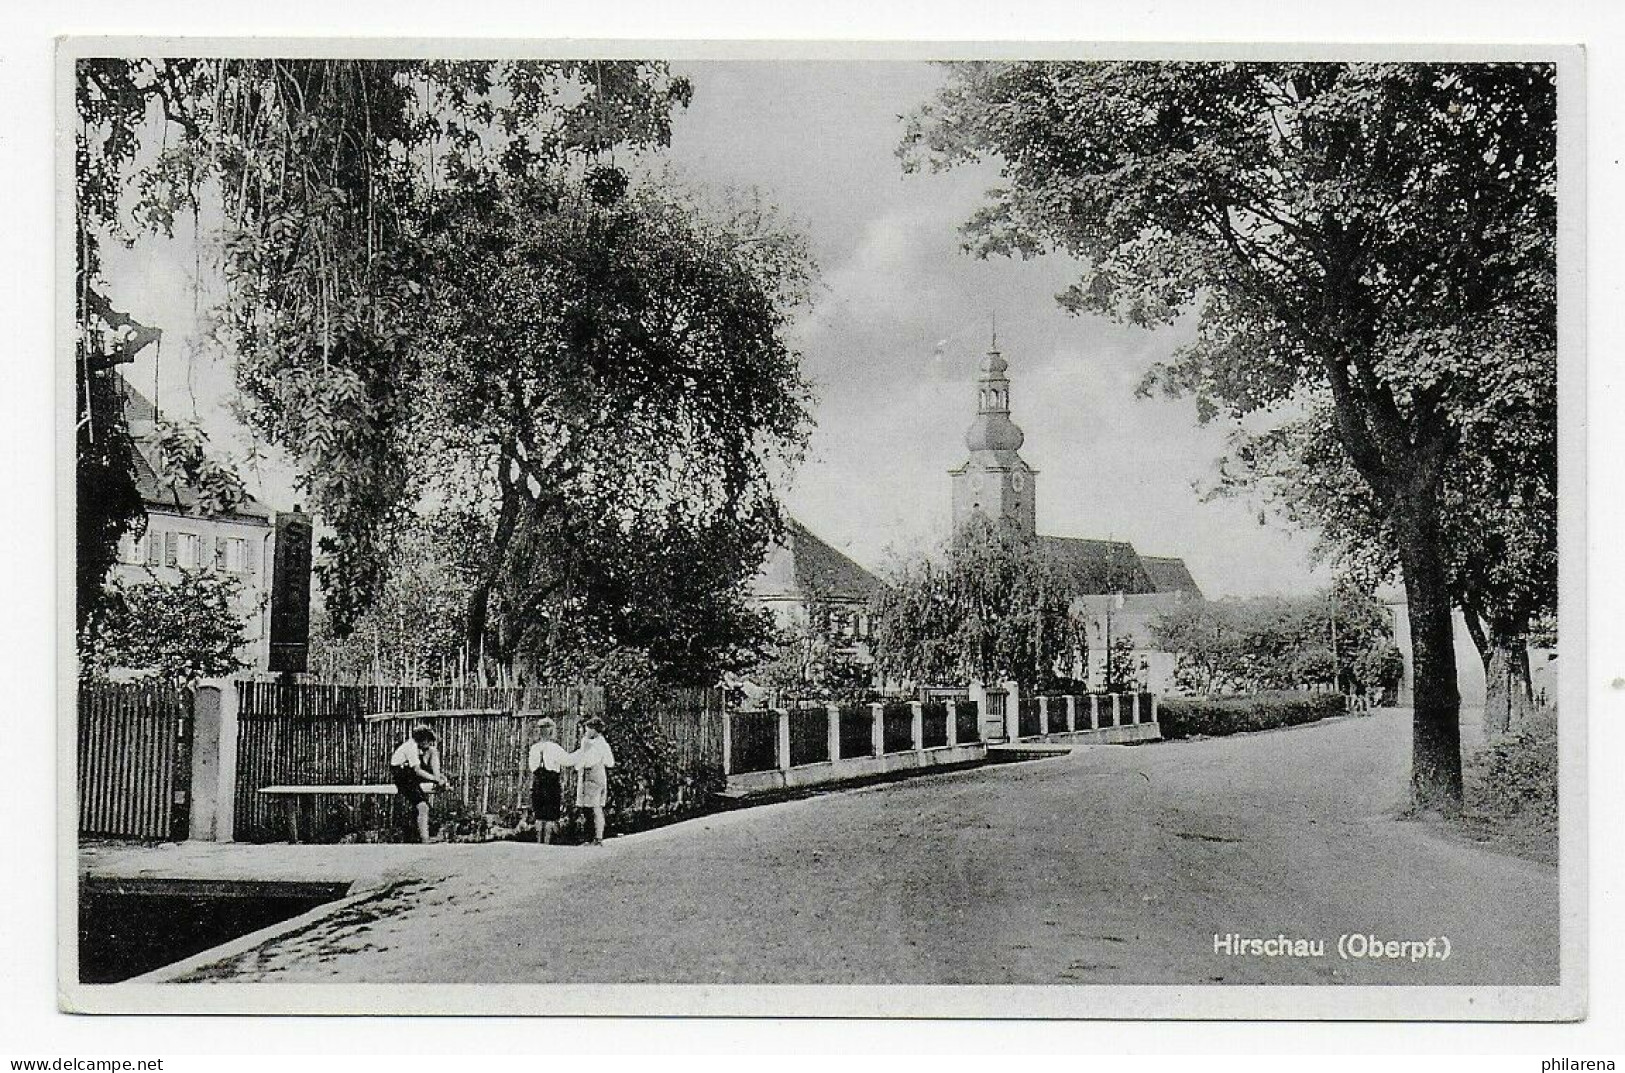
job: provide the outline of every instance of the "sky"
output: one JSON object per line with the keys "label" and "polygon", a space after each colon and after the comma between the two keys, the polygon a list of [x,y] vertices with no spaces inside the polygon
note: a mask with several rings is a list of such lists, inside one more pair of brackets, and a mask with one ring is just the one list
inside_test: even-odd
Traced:
{"label": "sky", "polygon": [[[815,427],[805,460],[781,492],[791,514],[864,565],[877,569],[938,543],[948,534],[950,470],[965,461],[964,433],[975,412],[975,375],[996,318],[999,347],[1009,362],[1013,416],[1027,435],[1022,455],[1036,471],[1038,531],[1054,535],[1130,540],[1143,554],[1183,557],[1208,596],[1303,592],[1328,580],[1308,559],[1314,537],[1236,501],[1203,502],[1200,493],[1224,448],[1224,426],[1198,427],[1192,401],[1136,398],[1133,389],[1147,370],[1188,339],[1188,324],[1151,331],[1064,312],[1053,299],[1080,268],[1066,257],[981,260],[962,251],[959,229],[999,178],[993,165],[905,175],[896,154],[905,115],[929,97],[945,76],[936,66],[888,61],[823,62],[709,61],[673,65],[694,82],[694,103],[676,117],[669,159],[680,176],[698,186],[757,191],[806,233],[821,275],[812,306],[794,326],[794,340],[816,392]],[[136,319],[165,328],[163,347],[146,352],[128,373],[171,414],[201,420],[223,457],[243,459],[250,441],[229,415],[230,366],[200,327],[217,288],[208,249],[183,224],[174,239],[144,239],[127,251],[108,244],[106,259],[112,290]],[[252,492],[284,509],[297,502],[289,466],[272,457],[244,470]]]}

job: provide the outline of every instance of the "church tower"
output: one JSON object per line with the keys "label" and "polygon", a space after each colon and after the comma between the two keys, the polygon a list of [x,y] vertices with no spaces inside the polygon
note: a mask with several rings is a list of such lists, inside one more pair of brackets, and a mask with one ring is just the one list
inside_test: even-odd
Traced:
{"label": "church tower", "polygon": [[1027,535],[1035,534],[1036,473],[1018,455],[1025,438],[1023,432],[1010,418],[1010,383],[1007,375],[1008,365],[997,348],[996,336],[992,347],[983,360],[978,383],[978,412],[965,437],[970,456],[962,466],[951,471],[953,528],[957,531],[976,513],[992,519],[1013,521]]}

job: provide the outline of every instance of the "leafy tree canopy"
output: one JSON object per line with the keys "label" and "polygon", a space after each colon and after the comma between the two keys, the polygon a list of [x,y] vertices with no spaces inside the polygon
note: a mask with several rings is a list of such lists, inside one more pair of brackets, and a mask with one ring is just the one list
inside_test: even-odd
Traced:
{"label": "leafy tree canopy", "polygon": [[1291,599],[1272,597],[1183,602],[1163,613],[1151,626],[1158,647],[1177,655],[1176,682],[1183,691],[1208,694],[1294,689],[1328,683],[1350,692],[1396,685],[1401,670],[1386,611],[1366,592],[1351,584],[1341,584],[1323,593]]}
{"label": "leafy tree canopy", "polygon": [[669,142],[671,110],[687,104],[692,89],[658,64],[633,61],[461,61],[86,59],[77,65],[76,182],[81,403],[81,563],[104,572],[119,534],[139,516],[118,404],[108,373],[157,333],[114,308],[101,277],[99,245],[147,230],[168,233],[182,213],[221,219],[229,297],[220,336],[236,355],[250,419],[303,463],[302,482],[330,529],[318,565],[338,620],[345,623],[376,594],[387,564],[387,530],[402,509],[407,480],[396,434],[420,323],[415,310],[431,265],[424,257],[418,223],[433,192],[473,174],[580,170],[617,148],[656,148]]}
{"label": "leafy tree canopy", "polygon": [[236,578],[207,571],[182,570],[178,583],[154,578],[142,581],[115,580],[109,583],[104,597],[81,636],[81,674],[95,676],[115,671],[130,671],[183,682],[231,674],[244,666],[237,653],[248,640],[241,612],[235,605],[241,589]]}
{"label": "leafy tree canopy", "polygon": [[939,556],[906,563],[893,573],[874,600],[875,657],[885,675],[923,683],[960,684],[970,679],[991,682],[1010,679],[1030,687],[1051,680],[1058,664],[1070,666],[1086,641],[1070,616],[1070,591],[1066,580],[1045,555],[1041,543],[1012,524],[995,522],[978,515],[958,530]]}
{"label": "leafy tree canopy", "polygon": [[[707,206],[659,175],[638,182],[613,157],[668,144],[672,109],[687,105],[692,89],[658,63],[609,62],[229,61],[89,61],[81,66],[81,230],[88,246],[123,226],[117,182],[135,171],[134,222],[162,230],[209,197],[222,216],[227,301],[218,334],[234,352],[250,422],[293,454],[325,531],[317,564],[332,634],[342,638],[384,591],[401,540],[423,515],[453,517],[483,565],[470,571],[462,620],[465,654],[538,666],[627,648],[648,654],[677,678],[701,677],[745,657],[766,632],[741,604],[740,586],[780,524],[768,472],[793,459],[807,431],[806,390],[783,332],[812,272],[800,243],[760,205]],[[137,160],[155,122],[174,136],[150,163]],[[97,286],[94,257],[80,260],[88,288]]]}

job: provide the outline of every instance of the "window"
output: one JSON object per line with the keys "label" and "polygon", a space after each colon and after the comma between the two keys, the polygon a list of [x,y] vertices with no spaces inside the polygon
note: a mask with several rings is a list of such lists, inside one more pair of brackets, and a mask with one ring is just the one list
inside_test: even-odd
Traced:
{"label": "window", "polygon": [[120,537],[118,552],[118,561],[125,564],[139,565],[147,561],[149,550],[150,534],[143,533],[140,537],[132,533],[127,533]]}
{"label": "window", "polygon": [[216,538],[216,569],[231,573],[244,573],[247,569],[247,540],[240,538]]}
{"label": "window", "polygon": [[197,535],[188,533],[166,533],[165,538],[165,561],[166,565],[189,569],[193,569],[203,565],[200,558],[201,550],[201,543]]}

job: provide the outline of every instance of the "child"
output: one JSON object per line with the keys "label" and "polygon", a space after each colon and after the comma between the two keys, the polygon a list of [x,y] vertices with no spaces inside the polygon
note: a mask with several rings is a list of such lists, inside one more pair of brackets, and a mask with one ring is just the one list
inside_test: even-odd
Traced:
{"label": "child", "polygon": [[550,718],[544,718],[539,725],[541,739],[529,749],[529,767],[533,774],[531,797],[537,842],[551,844],[562,809],[562,767],[575,765],[574,758],[556,740],[556,722]]}
{"label": "child", "polygon": [[593,717],[584,722],[580,746],[570,757],[572,762],[579,770],[576,806],[592,810],[594,833],[592,844],[601,846],[605,829],[604,807],[607,799],[607,769],[616,763],[609,744],[602,734],[603,725],[600,719]]}
{"label": "child", "polygon": [[390,758],[391,775],[399,795],[405,799],[415,814],[416,832],[421,843],[430,842],[429,821],[429,797],[424,788],[425,783],[443,787],[450,783],[440,772],[439,759],[435,733],[427,726],[420,724],[412,729],[408,738],[395,749]]}

